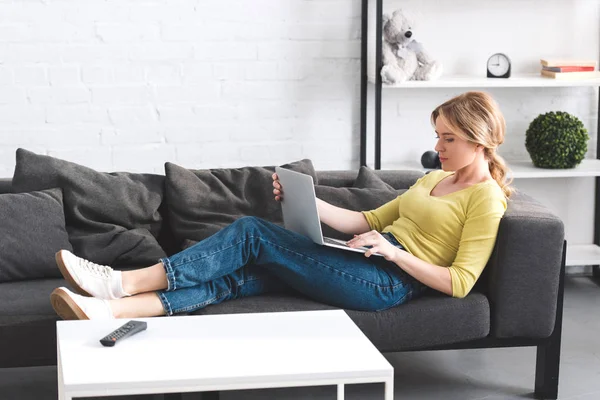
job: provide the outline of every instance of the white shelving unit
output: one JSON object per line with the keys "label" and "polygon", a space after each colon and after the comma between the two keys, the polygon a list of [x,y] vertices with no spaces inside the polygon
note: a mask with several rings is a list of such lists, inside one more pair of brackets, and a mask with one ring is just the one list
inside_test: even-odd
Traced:
{"label": "white shelving unit", "polygon": [[566,262],[566,266],[593,265],[598,265],[600,258],[600,246],[592,244],[587,244],[583,245],[567,245]]}

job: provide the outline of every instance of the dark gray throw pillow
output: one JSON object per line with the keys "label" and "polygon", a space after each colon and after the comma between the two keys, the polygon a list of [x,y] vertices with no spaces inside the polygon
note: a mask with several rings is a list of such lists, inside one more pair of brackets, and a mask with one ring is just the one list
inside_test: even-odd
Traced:
{"label": "dark gray throw pillow", "polygon": [[24,149],[18,149],[16,156],[16,167],[12,183],[14,192],[28,192],[56,187],[60,187],[63,192],[66,226],[75,254],[97,263],[124,268],[155,264],[159,258],[166,256],[156,239],[161,227],[162,219],[158,210],[163,198],[164,176],[159,175],[118,172],[110,173],[102,173],[78,164],[43,155],[39,155]]}
{"label": "dark gray throw pillow", "polygon": [[[165,163],[166,181],[166,192],[171,228],[174,235],[183,247],[212,235],[243,216],[256,216],[282,225],[281,205],[274,200],[272,181],[272,175],[275,170],[275,166],[257,167],[250,167],[222,169],[190,170],[172,163]],[[316,172],[310,160],[307,159],[285,165],[281,167],[310,175],[317,184]]]}
{"label": "dark gray throw pillow", "polygon": [[48,190],[16,194],[0,194],[0,282],[31,279],[48,278],[55,278],[61,276],[54,259],[55,253],[62,249],[72,250],[65,227],[65,219],[63,209],[63,197],[60,189],[56,188]]}
{"label": "dark gray throw pillow", "polygon": [[[352,187],[335,187],[315,185],[315,191],[317,198],[335,206],[354,211],[367,211],[375,209],[384,204],[393,200],[406,190],[360,188]],[[322,230],[324,236],[345,240],[349,239],[353,236],[338,231],[322,223]]]}
{"label": "dark gray throw pillow", "polygon": [[357,177],[352,187],[379,189],[391,191],[395,189],[390,185],[386,183],[378,176],[377,176],[373,170],[366,166],[361,166],[358,173]]}

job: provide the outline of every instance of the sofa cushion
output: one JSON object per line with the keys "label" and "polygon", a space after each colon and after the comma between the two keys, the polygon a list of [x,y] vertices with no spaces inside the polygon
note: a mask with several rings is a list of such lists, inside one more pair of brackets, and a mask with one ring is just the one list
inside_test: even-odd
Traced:
{"label": "sofa cushion", "polygon": [[[199,241],[217,232],[243,216],[256,216],[282,225],[282,216],[280,204],[273,199],[272,175],[275,170],[275,166],[261,167],[248,167],[225,169],[191,170],[172,163],[165,163],[166,179],[166,193],[172,232],[185,248],[192,241]],[[316,174],[311,161],[307,159],[281,166],[289,169],[307,174],[317,181]]]}
{"label": "sofa cushion", "polygon": [[58,287],[63,286],[69,287],[65,280],[61,278],[50,278],[35,280],[8,282],[2,283],[0,287],[0,315],[0,327],[15,322],[21,322],[34,320],[40,317],[57,317],[50,303],[50,295],[53,290]]}
{"label": "sofa cushion", "polygon": [[153,264],[165,254],[156,239],[161,227],[162,219],[158,211],[163,197],[164,176],[149,174],[121,173],[102,173],[78,164],[43,155],[39,155],[23,149],[17,149],[16,166],[12,184],[14,192],[26,192],[58,187],[63,189],[66,226],[73,249],[77,255],[98,263],[121,267],[142,266]]}
{"label": "sofa cushion", "polygon": [[366,166],[361,166],[358,173],[357,177],[352,187],[364,188],[368,188],[386,190],[395,190],[392,186],[384,182],[373,170]]}
{"label": "sofa cushion", "polygon": [[[462,300],[427,292],[423,297],[415,299],[408,303],[380,312],[365,312],[346,310],[348,314],[380,351],[399,351],[425,348],[486,337],[489,331],[489,306],[486,297],[474,291]],[[51,307],[49,296],[54,288],[67,285],[63,279],[46,279],[42,280],[2,283],[0,290],[0,318],[0,352],[8,366],[23,366],[52,364],[56,362],[56,322],[58,318]],[[293,292],[288,294],[272,293],[232,300],[197,310],[192,314],[205,315],[262,312],[279,312],[335,309],[337,308],[317,302]]]}
{"label": "sofa cushion", "polygon": [[72,250],[65,226],[65,219],[63,209],[63,199],[61,190],[56,188],[47,190],[16,194],[0,194],[0,282],[51,277],[60,277],[60,272],[57,267],[54,258],[55,253],[61,249]]}
{"label": "sofa cushion", "polygon": [[53,310],[49,298],[50,294],[54,288],[67,285],[63,279],[42,279],[38,280],[7,282],[0,285],[0,347],[0,367],[25,367],[39,365],[56,365],[56,321],[60,319]]}
{"label": "sofa cushion", "polygon": [[[435,293],[429,292],[422,297],[415,299],[405,304],[380,312],[345,311],[380,351],[394,351],[413,350],[477,339],[485,337],[490,333],[490,313],[489,304],[485,296],[474,291],[462,300]],[[319,303],[298,294],[271,293],[258,296],[242,298],[208,306],[193,313],[199,315],[227,314],[261,312],[278,312],[335,309],[334,307]]]}

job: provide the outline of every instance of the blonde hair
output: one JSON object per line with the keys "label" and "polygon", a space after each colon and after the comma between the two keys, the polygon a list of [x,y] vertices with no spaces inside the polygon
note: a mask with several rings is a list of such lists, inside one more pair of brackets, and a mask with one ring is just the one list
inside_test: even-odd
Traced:
{"label": "blonde hair", "polygon": [[442,117],[444,122],[452,132],[464,140],[483,146],[485,158],[488,162],[490,174],[502,189],[508,199],[514,191],[513,187],[509,186],[513,179],[505,180],[510,170],[503,158],[496,153],[497,147],[504,142],[506,126],[505,120],[498,105],[490,95],[484,92],[476,91],[470,91],[455,97],[436,107],[431,114],[431,122],[434,127],[438,117]]}

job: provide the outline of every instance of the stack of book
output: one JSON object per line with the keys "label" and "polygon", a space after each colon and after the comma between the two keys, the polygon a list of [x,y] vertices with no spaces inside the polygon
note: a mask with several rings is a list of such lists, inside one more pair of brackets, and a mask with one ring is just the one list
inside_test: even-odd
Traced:
{"label": "stack of book", "polygon": [[541,62],[542,67],[541,74],[544,77],[563,80],[575,80],[600,78],[600,71],[596,71],[596,61],[594,60],[553,59],[542,59]]}

